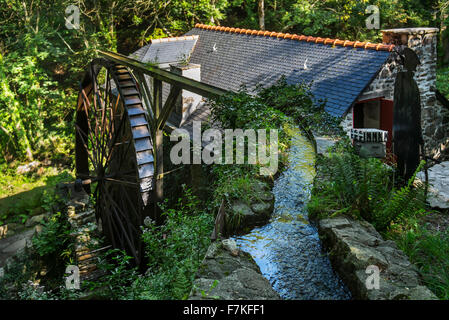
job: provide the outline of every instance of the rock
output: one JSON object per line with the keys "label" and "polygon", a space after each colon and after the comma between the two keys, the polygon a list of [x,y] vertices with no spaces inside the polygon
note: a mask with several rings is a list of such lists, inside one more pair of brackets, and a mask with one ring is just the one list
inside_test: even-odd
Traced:
{"label": "rock", "polygon": [[28,219],[25,224],[25,227],[29,228],[30,227],[40,224],[46,220],[47,218],[47,214],[39,214],[41,215],[34,216]]}
{"label": "rock", "polygon": [[208,250],[205,258],[200,267],[190,294],[189,300],[215,299],[230,300],[256,300],[279,300],[280,296],[272,287],[269,281],[261,275],[259,268],[250,255],[244,252],[240,252],[238,256],[233,255],[229,248],[236,249],[235,240],[227,239],[220,242],[212,243]]}
{"label": "rock", "polygon": [[338,140],[333,139],[333,138],[322,136],[315,136],[316,146],[316,150],[317,154],[321,154],[323,155],[327,154],[327,152],[328,148],[329,148],[335,145],[335,144]]}
{"label": "rock", "polygon": [[226,240],[222,240],[222,244],[224,249],[228,250],[233,256],[238,256],[239,252],[239,250],[235,241],[236,240],[230,239],[224,239]]}
{"label": "rock", "polygon": [[21,224],[15,223],[11,223],[7,224],[7,229],[10,231],[14,231],[19,232],[25,229],[25,226]]}
{"label": "rock", "polygon": [[269,215],[264,214],[260,214],[253,211],[249,205],[242,201],[238,200],[232,204],[231,213],[226,215],[225,220],[225,227],[229,235],[230,234],[234,234],[242,232],[264,223],[268,221]]}
{"label": "rock", "polygon": [[274,197],[272,193],[271,192],[269,185],[265,182],[259,180],[255,180],[252,185],[252,189],[253,197],[258,200],[255,201],[260,202],[260,201],[265,202],[270,202],[274,201]]}
{"label": "rock", "polygon": [[220,247],[220,243],[218,242],[211,242],[213,243],[209,246],[205,256],[205,259],[211,259],[215,256],[217,251]]}
{"label": "rock", "polygon": [[45,213],[45,209],[41,207],[36,207],[38,208],[35,208],[32,210],[30,215],[33,216],[39,215]]}
{"label": "rock", "polygon": [[22,232],[21,232],[0,241],[0,266],[8,265],[8,261],[12,261],[13,257],[18,254],[26,250],[26,247],[33,235],[34,230],[27,230]]}
{"label": "rock", "polygon": [[4,238],[5,237],[6,237],[8,230],[8,226],[6,225],[2,225],[4,226],[0,226],[0,239]]}
{"label": "rock", "polygon": [[1,280],[4,276],[4,268],[2,267],[0,267],[0,278]]}
{"label": "rock", "polygon": [[189,299],[192,300],[210,299],[231,300],[280,300],[280,298],[276,292],[271,288],[270,282],[257,272],[251,269],[238,269],[220,280],[206,279],[202,278],[195,280],[194,284],[195,288],[192,295]]}
{"label": "rock", "polygon": [[17,167],[16,173],[19,174],[25,174],[33,171],[41,164],[37,161],[34,161],[25,165],[20,165],[22,166]]}
{"label": "rock", "polygon": [[240,214],[244,216],[253,216],[254,214],[249,205],[241,201],[235,201],[232,206],[232,209],[233,213]]}
{"label": "rock", "polygon": [[14,253],[23,248],[26,246],[26,238],[22,238],[12,243],[7,247],[2,250],[5,253]]}
{"label": "rock", "polygon": [[254,227],[268,222],[274,207],[274,197],[270,190],[270,186],[265,182],[258,180],[254,180],[251,184],[251,190],[247,190],[252,193],[250,203],[240,200],[234,200],[229,211],[228,212],[225,219],[225,229],[228,234],[235,234],[240,233],[243,231],[247,231]]}
{"label": "rock", "polygon": [[[429,193],[428,200],[431,207],[436,208],[445,209],[449,208],[449,175],[447,174],[449,171],[449,161],[447,161],[437,164],[428,169],[429,186]],[[424,172],[419,172],[417,175],[418,181],[425,182],[425,176]]]}
{"label": "rock", "polygon": [[25,226],[21,224],[15,223],[10,223],[0,227],[0,239],[7,238],[5,237],[10,237],[18,233],[19,233],[25,229]]}
{"label": "rock", "polygon": [[[399,249],[393,241],[384,241],[381,236],[372,225],[365,221],[358,221],[343,217],[319,220],[318,227],[319,233],[325,247],[329,249],[331,262],[333,266],[352,293],[353,297],[357,299],[382,300],[410,299],[419,300],[438,299],[435,295],[421,283],[420,277],[415,266],[411,264],[406,255]],[[379,289],[368,289],[365,282],[372,273],[367,271],[367,266],[377,266],[379,272]]]}
{"label": "rock", "polygon": [[409,294],[411,300],[435,300],[435,296],[427,287],[423,286],[418,286],[409,291],[411,292]]}
{"label": "rock", "polygon": [[43,228],[43,226],[39,224],[37,226],[36,224],[34,231],[36,235],[38,235],[42,232]]}
{"label": "rock", "polygon": [[259,202],[251,205],[251,209],[257,214],[268,217],[271,215],[273,208],[272,204],[268,202]]}

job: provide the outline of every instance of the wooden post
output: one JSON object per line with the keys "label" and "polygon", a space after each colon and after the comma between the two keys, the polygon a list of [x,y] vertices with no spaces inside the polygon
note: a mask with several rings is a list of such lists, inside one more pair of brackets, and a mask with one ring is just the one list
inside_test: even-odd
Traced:
{"label": "wooden post", "polygon": [[223,237],[226,211],[225,208],[225,202],[223,198],[218,213],[215,220],[215,225],[212,233],[210,238],[213,241]]}
{"label": "wooden post", "polygon": [[161,116],[162,112],[162,81],[157,79],[153,78],[154,102],[155,115],[154,116],[156,124],[154,132],[154,136],[153,141],[155,153],[155,170],[156,168],[155,177],[156,177],[155,184],[154,196],[155,202],[155,218],[159,218],[161,213],[157,204],[163,199],[163,179],[158,177],[163,173],[163,134],[162,129],[157,127],[157,120]]}

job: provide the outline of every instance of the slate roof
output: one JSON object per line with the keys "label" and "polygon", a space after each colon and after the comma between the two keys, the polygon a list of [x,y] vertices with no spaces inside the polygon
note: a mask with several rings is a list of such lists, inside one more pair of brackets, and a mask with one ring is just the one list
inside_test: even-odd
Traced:
{"label": "slate roof", "polygon": [[201,64],[201,81],[228,90],[237,91],[241,84],[245,84],[250,91],[254,90],[257,84],[261,83],[268,86],[273,84],[284,74],[288,83],[293,84],[303,81],[312,84],[311,89],[317,99],[327,99],[326,111],[335,116],[340,117],[354,104],[358,97],[376,76],[389,57],[392,46],[328,39],[289,35],[252,30],[245,30],[229,28],[198,25],[185,36],[198,35],[199,39],[191,56],[190,63]]}
{"label": "slate roof", "polygon": [[131,57],[145,63],[150,62],[162,64],[174,63],[189,58],[192,51],[198,39],[198,36],[186,36],[182,37],[158,39],[151,40],[151,43],[141,48],[132,54]]}

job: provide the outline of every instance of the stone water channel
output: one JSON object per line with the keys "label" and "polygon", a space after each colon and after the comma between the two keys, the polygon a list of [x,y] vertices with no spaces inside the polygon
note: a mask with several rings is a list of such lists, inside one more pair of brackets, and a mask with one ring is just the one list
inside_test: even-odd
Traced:
{"label": "stone water channel", "polygon": [[299,128],[291,131],[291,146],[289,152],[289,165],[275,182],[273,192],[275,199],[274,211],[271,219],[268,224],[254,229],[248,234],[234,238],[242,251],[248,252],[254,259],[263,274],[283,299],[313,300],[317,299],[323,300],[327,299],[338,300],[351,299],[351,294],[333,270],[327,255],[323,252],[316,227],[309,223],[306,204],[310,196],[311,186],[315,172],[314,167],[315,153],[312,145],[301,133]]}

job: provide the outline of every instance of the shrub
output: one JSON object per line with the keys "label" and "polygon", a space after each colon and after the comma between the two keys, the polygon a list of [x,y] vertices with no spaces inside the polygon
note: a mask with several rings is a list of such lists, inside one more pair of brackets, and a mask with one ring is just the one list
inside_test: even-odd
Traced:
{"label": "shrub", "polygon": [[440,299],[449,300],[449,231],[445,230],[435,232],[428,229],[417,224],[417,225],[404,232],[399,236],[395,238],[399,248],[405,252],[410,259],[411,262],[417,266],[425,283]]}
{"label": "shrub", "polygon": [[39,234],[32,239],[33,246],[37,254],[42,257],[46,257],[63,252],[67,246],[70,240],[69,235],[69,227],[68,223],[62,216],[60,212],[58,212],[50,218],[48,222],[43,223],[43,228],[40,234]]}
{"label": "shrub", "polygon": [[[405,218],[425,212],[424,189],[422,185],[413,185],[414,175],[407,185],[399,189],[394,186],[393,180],[394,170],[378,159],[372,158],[364,159],[350,151],[350,147],[346,146],[324,158],[318,159],[318,174],[312,192],[312,197],[308,205],[310,216],[331,217],[341,214],[345,214],[358,219],[362,218],[372,223],[378,231],[384,232],[390,227],[391,223]],[[420,171],[425,163],[421,163],[416,172]]]}
{"label": "shrub", "polygon": [[160,205],[165,219],[165,224],[159,226],[152,222],[147,224],[143,231],[143,238],[147,260],[148,270],[145,277],[137,279],[133,286],[135,290],[132,294],[133,298],[139,299],[145,297],[161,299],[183,299],[188,296],[197,270],[210,243],[210,236],[213,226],[213,216],[200,206],[200,203],[190,190],[184,186],[184,193],[174,208],[169,208],[164,204]]}
{"label": "shrub", "polygon": [[98,259],[97,267],[105,274],[97,281],[86,281],[83,283],[83,287],[87,287],[87,289],[95,293],[95,297],[114,300],[126,298],[129,290],[129,287],[138,275],[136,267],[132,267],[131,264],[132,257],[127,255],[124,250],[116,249],[111,249],[102,254]]}

